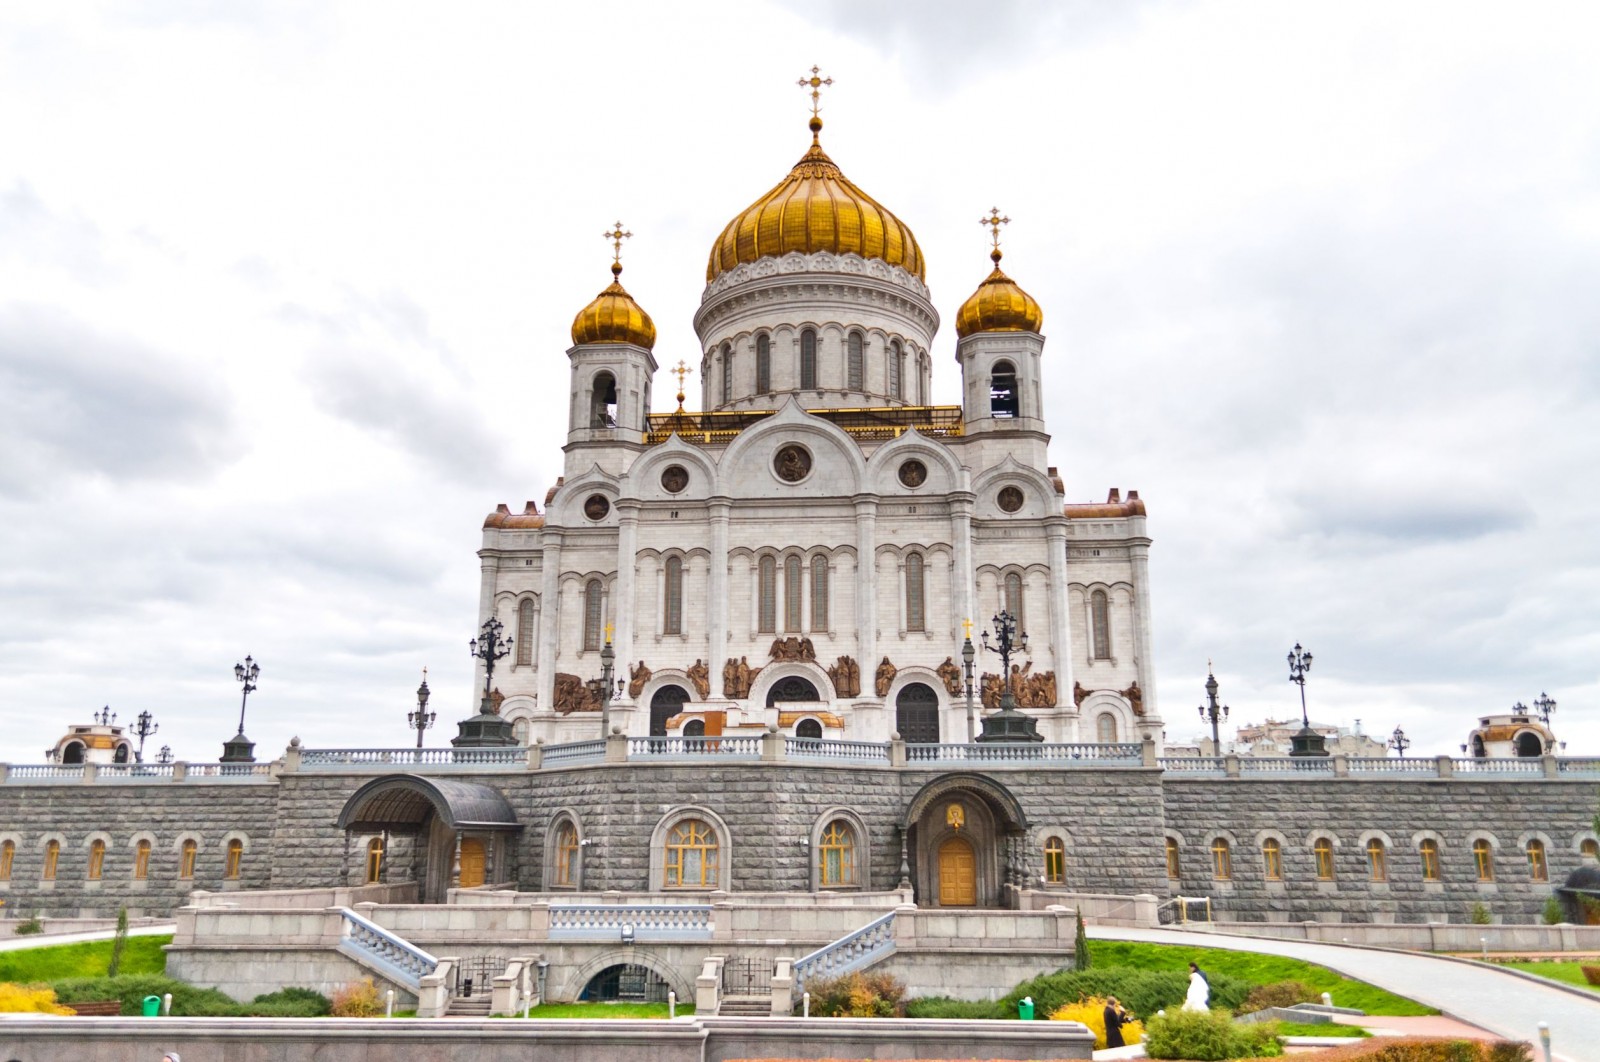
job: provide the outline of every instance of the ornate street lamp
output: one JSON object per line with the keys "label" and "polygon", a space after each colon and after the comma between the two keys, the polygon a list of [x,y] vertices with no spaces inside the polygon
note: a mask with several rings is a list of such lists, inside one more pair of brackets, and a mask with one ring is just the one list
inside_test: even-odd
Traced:
{"label": "ornate street lamp", "polygon": [[1302,705],[1303,729],[1292,737],[1290,755],[1294,757],[1327,757],[1328,753],[1323,735],[1314,732],[1310,726],[1306,704],[1305,691],[1306,674],[1312,666],[1312,653],[1303,650],[1297,642],[1288,655],[1291,682],[1299,686]]}
{"label": "ornate street lamp", "polygon": [[1551,717],[1557,706],[1556,700],[1549,697],[1547,693],[1541,692],[1540,697],[1534,701],[1534,708],[1538,711],[1541,721],[1548,727],[1551,722]]}
{"label": "ornate street lamp", "polygon": [[135,755],[135,762],[143,763],[142,754],[146,738],[158,731],[160,725],[153,721],[153,715],[147,710],[141,712],[137,717],[133,733],[138,737],[139,742]]}
{"label": "ornate street lamp", "polygon": [[114,725],[116,717],[116,713],[110,710],[108,706],[104,706],[100,712],[92,713],[92,719],[97,725],[108,726]]}
{"label": "ornate street lamp", "polygon": [[452,745],[459,747],[486,747],[515,745],[516,741],[512,725],[500,716],[492,698],[492,679],[495,663],[509,654],[512,648],[511,642],[502,635],[503,625],[491,615],[481,627],[481,639],[476,637],[469,641],[469,653],[474,658],[483,661],[485,668],[485,684],[478,714],[458,723],[458,736],[452,739]]}
{"label": "ornate street lamp", "polygon": [[1002,686],[1000,710],[982,720],[983,732],[975,739],[980,742],[1042,742],[1044,737],[1037,732],[1037,720],[1017,710],[1013,692],[1010,660],[1013,653],[1027,650],[1027,632],[1018,633],[1016,619],[1008,612],[1003,610],[991,618],[995,632],[995,645],[989,643],[989,632],[985,631],[981,636],[984,650],[999,654],[1002,666]]}
{"label": "ornate street lamp", "polygon": [[434,724],[437,713],[427,711],[430,692],[427,682],[427,669],[424,667],[422,682],[416,692],[418,708],[408,714],[408,726],[417,732],[417,748],[422,749],[424,732]]}
{"label": "ornate street lamp", "polygon": [[1405,735],[1401,726],[1397,726],[1387,743],[1387,747],[1396,751],[1398,756],[1404,758],[1407,749],[1412,745],[1411,740]]}
{"label": "ornate street lamp", "polygon": [[156,756],[156,762],[163,765],[172,763],[174,758],[173,753],[170,746],[163,745]]}
{"label": "ornate street lamp", "polygon": [[965,638],[962,650],[968,741],[973,742],[976,736],[976,716],[974,698],[974,672],[975,648],[971,638],[972,621],[968,619],[963,621]]}
{"label": "ornate street lamp", "polygon": [[260,670],[259,664],[248,654],[243,663],[236,663],[234,670],[236,680],[242,685],[241,711],[238,730],[235,736],[224,744],[224,752],[220,762],[254,763],[253,744],[244,735],[244,722],[248,696],[257,689]]}
{"label": "ornate street lamp", "polygon": [[591,696],[600,703],[601,711],[601,736],[603,741],[610,734],[609,711],[612,700],[623,692],[625,685],[624,680],[614,680],[614,665],[615,655],[610,636],[610,629],[608,625],[606,639],[600,654],[602,665],[602,676],[598,679],[588,680],[585,685]]}
{"label": "ornate street lamp", "polygon": [[1203,721],[1209,721],[1213,738],[1213,757],[1222,756],[1220,743],[1219,722],[1229,716],[1230,708],[1224,704],[1219,706],[1217,694],[1219,685],[1215,679],[1208,660],[1208,678],[1204,686],[1207,697],[1207,704],[1199,707],[1198,712]]}

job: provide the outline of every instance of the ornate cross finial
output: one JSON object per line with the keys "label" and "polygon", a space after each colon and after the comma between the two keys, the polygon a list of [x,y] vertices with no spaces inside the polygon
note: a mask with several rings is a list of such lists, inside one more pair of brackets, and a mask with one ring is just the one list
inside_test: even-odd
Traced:
{"label": "ornate cross finial", "polygon": [[1001,215],[997,207],[992,207],[989,215],[980,219],[980,224],[990,228],[992,232],[993,249],[990,256],[998,265],[1001,255],[999,247],[999,237],[1001,225],[1009,224],[1011,218]]}
{"label": "ornate cross finial", "polygon": [[605,641],[609,644],[612,640],[614,630],[614,626],[610,623],[607,623],[605,627]]}
{"label": "ornate cross finial", "polygon": [[970,642],[971,631],[974,623],[969,618],[962,621],[966,639]]}
{"label": "ornate cross finial", "polygon": [[602,234],[604,238],[613,243],[614,260],[612,270],[614,276],[619,275],[622,270],[620,263],[620,256],[623,239],[631,238],[632,233],[623,229],[623,225],[620,220],[614,223],[613,229]]}
{"label": "ornate cross finial", "polygon": [[810,122],[810,128],[813,133],[814,144],[816,143],[822,124],[819,114],[820,106],[820,89],[824,86],[831,86],[833,82],[831,78],[823,78],[819,76],[820,68],[814,65],[811,69],[811,76],[799,79],[797,83],[801,88],[809,88],[812,101],[813,113]]}
{"label": "ornate cross finial", "polygon": [[685,377],[693,371],[681,358],[677,366],[667,370],[678,377],[678,392],[676,396],[678,404],[678,412],[683,412],[683,403],[685,399],[684,386]]}

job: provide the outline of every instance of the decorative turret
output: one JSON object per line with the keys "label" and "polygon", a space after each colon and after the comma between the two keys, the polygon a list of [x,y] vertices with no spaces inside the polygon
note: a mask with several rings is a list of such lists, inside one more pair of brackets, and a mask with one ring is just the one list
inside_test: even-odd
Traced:
{"label": "decorative turret", "polygon": [[1024,429],[1044,431],[1041,393],[1042,311],[1039,304],[1000,269],[999,229],[1010,221],[995,208],[979,222],[991,229],[993,270],[961,307],[955,320],[958,336],[957,357],[962,367],[964,387],[964,419],[967,433]]}
{"label": "decorative turret", "polygon": [[622,241],[632,236],[619,221],[602,236],[613,244],[612,283],[576,315],[571,333],[574,346],[568,352],[572,368],[569,443],[638,441],[647,426],[650,380],[657,366],[651,352],[657,336],[653,320],[620,284]]}

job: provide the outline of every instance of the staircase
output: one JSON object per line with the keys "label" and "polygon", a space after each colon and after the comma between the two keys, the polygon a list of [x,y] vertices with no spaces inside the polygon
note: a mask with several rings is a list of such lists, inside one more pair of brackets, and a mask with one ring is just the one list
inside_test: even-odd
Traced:
{"label": "staircase", "polygon": [[754,1017],[772,1017],[772,1000],[770,992],[762,996],[720,996],[717,1016]]}
{"label": "staircase", "polygon": [[487,993],[468,997],[453,996],[450,1000],[445,1017],[488,1018],[491,1012],[491,997]]}
{"label": "staircase", "polygon": [[895,951],[894,923],[896,913],[891,911],[863,927],[796,961],[793,966],[793,993],[798,999],[804,991],[807,979],[835,977],[865,969],[885,959]]}

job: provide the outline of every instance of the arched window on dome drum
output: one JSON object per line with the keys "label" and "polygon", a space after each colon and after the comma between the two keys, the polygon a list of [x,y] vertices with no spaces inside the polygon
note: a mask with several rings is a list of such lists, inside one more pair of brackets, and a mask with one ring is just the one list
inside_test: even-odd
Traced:
{"label": "arched window on dome drum", "polygon": [[1015,368],[1011,362],[1002,360],[995,363],[991,373],[990,386],[991,408],[991,417],[1005,419],[1015,418],[1018,414],[1019,400]]}
{"label": "arched window on dome drum", "polygon": [[819,883],[823,888],[856,885],[855,851],[856,843],[853,828],[845,820],[834,820],[827,826],[819,845]]}
{"label": "arched window on dome drum", "polygon": [[905,562],[906,598],[906,630],[911,631],[925,631],[925,572],[923,556],[918,553],[907,554]]}
{"label": "arched window on dome drum", "polygon": [[1092,644],[1094,659],[1112,659],[1109,621],[1109,602],[1107,594],[1102,590],[1095,590],[1091,596],[1091,610]]}
{"label": "arched window on dome drum", "polygon": [[663,634],[676,635],[682,633],[682,594],[683,582],[682,559],[676,556],[667,557],[664,568],[664,589]]}
{"label": "arched window on dome drum", "polygon": [[1016,622],[1018,629],[1023,629],[1025,625],[1023,614],[1023,584],[1021,575],[1017,573],[1009,573],[1004,577],[1002,607]]}
{"label": "arched window on dome drum", "polygon": [[366,861],[365,880],[367,884],[375,884],[381,882],[384,857],[383,839],[377,837],[370,839],[366,847]]}
{"label": "arched window on dome drum", "polygon": [[863,390],[863,338],[860,333],[850,333],[847,342],[847,388],[851,390]]}
{"label": "arched window on dome drum", "polygon": [[803,609],[802,605],[803,569],[801,559],[797,556],[789,556],[785,562],[785,631],[797,632],[802,630]]}
{"label": "arched window on dome drum", "polygon": [[899,341],[893,341],[890,345],[887,361],[888,391],[891,398],[898,399],[902,397],[903,385],[902,379],[903,373],[903,351]]}
{"label": "arched window on dome drum", "polygon": [[533,662],[534,630],[534,602],[530,599],[524,599],[518,605],[518,621],[516,637],[516,664],[520,666],[530,666]]}
{"label": "arched window on dome drum", "polygon": [[597,428],[616,427],[617,392],[614,378],[609,372],[601,372],[594,377],[591,394],[591,427]]}
{"label": "arched window on dome drum", "polygon": [[585,588],[584,612],[583,649],[588,651],[601,649],[603,617],[603,585],[599,579],[590,579]]}
{"label": "arched window on dome drum", "polygon": [[800,345],[799,387],[803,389],[814,389],[817,385],[817,337],[813,330],[807,329],[801,332]]}
{"label": "arched window on dome drum", "polygon": [[771,391],[771,345],[769,336],[764,334],[756,337],[756,392],[764,394]]}
{"label": "arched window on dome drum", "polygon": [[820,554],[811,559],[811,631],[816,632],[826,632],[829,627],[829,592],[827,559]]}
{"label": "arched window on dome drum", "polygon": [[1545,847],[1542,840],[1534,839],[1529,841],[1526,849],[1529,865],[1530,879],[1535,882],[1547,882],[1549,878]]}
{"label": "arched window on dome drum", "polygon": [[776,633],[776,562],[774,557],[769,555],[761,557],[758,567],[758,633]]}
{"label": "arched window on dome drum", "polygon": [[1117,722],[1115,716],[1109,713],[1102,713],[1097,717],[1096,724],[1097,742],[1103,744],[1117,743]]}
{"label": "arched window on dome drum", "polygon": [[724,403],[731,401],[733,386],[733,351],[730,345],[724,344],[721,357],[721,398]]}

